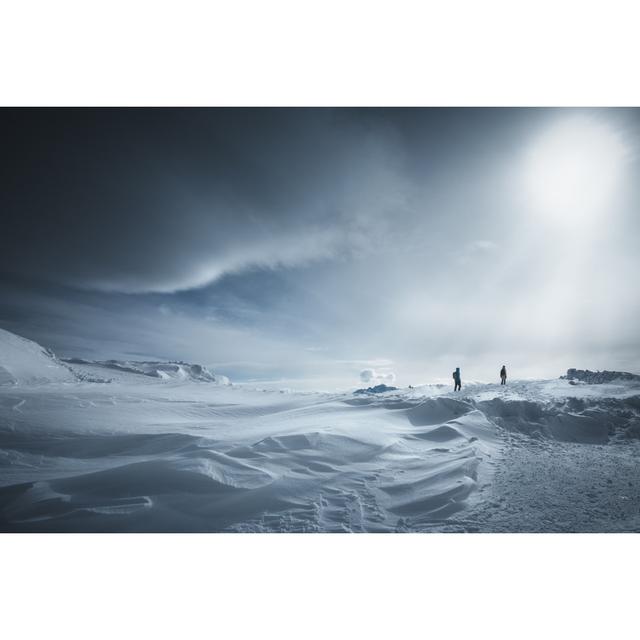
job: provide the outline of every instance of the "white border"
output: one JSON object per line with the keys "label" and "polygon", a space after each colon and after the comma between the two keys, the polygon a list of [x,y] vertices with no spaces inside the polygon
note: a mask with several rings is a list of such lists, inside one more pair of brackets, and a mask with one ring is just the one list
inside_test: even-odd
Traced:
{"label": "white border", "polygon": [[636,535],[349,534],[67,535],[4,536],[0,542],[3,554],[3,576],[0,587],[5,637],[13,639],[43,637],[67,640],[93,638],[191,638],[203,635],[226,638],[398,638],[417,637],[454,638],[625,638],[637,625],[637,592],[635,585],[640,566]]}
{"label": "white border", "polygon": [[0,105],[406,105],[548,105],[633,106],[639,104],[638,72],[637,3],[623,0],[520,0],[390,1],[370,0],[257,0],[211,1],[115,0],[89,3],[84,0],[26,0],[3,3],[0,12],[0,55],[3,60]]}
{"label": "white border", "polygon": [[[0,11],[1,105],[639,105],[637,12],[632,2],[552,1],[346,2],[259,1],[211,2],[25,0],[3,3]],[[226,638],[376,638],[429,636],[439,638],[627,637],[635,627],[638,538],[634,535],[304,535],[167,536],[163,535],[0,535],[2,628],[6,638],[169,638],[214,635]]]}

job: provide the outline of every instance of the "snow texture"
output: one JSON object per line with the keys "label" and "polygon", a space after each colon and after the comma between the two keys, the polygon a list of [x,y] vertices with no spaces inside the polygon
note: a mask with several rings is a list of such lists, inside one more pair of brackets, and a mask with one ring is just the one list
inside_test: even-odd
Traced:
{"label": "snow texture", "polygon": [[48,382],[71,382],[76,379],[71,369],[55,357],[53,353],[34,342],[4,330],[0,329],[0,385],[21,385],[40,384]]}
{"label": "snow texture", "polygon": [[571,385],[569,379],[511,382],[506,386],[473,383],[457,394],[434,384],[373,394],[284,393],[221,383],[225,379],[198,366],[181,363],[61,361],[41,346],[4,331],[0,332],[0,531],[348,531],[640,531],[640,383],[634,378],[616,377],[596,385]]}

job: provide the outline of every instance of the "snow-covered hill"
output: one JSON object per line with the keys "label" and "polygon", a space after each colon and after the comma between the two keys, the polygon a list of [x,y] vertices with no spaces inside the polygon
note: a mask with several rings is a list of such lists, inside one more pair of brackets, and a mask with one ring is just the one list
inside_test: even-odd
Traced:
{"label": "snow-covered hill", "polygon": [[57,359],[53,353],[35,342],[19,336],[7,331],[0,329],[0,385],[42,384],[52,382],[74,382],[76,378],[70,367]]}
{"label": "snow-covered hill", "polygon": [[206,366],[181,362],[131,361],[108,360],[104,361],[93,361],[76,358],[57,358],[53,352],[33,341],[4,330],[0,329],[0,385],[40,385],[50,383],[91,382],[111,382],[117,380],[123,382],[131,377],[122,374],[130,374],[158,379],[191,382],[204,382],[225,385],[231,384],[226,376],[213,373]]}

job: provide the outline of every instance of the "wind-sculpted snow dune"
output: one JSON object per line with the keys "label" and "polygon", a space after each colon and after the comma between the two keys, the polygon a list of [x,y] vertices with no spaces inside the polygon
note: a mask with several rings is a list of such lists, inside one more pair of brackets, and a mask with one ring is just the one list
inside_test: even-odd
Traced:
{"label": "wind-sculpted snow dune", "polygon": [[[353,406],[344,401],[349,396],[291,395],[214,387],[216,398],[193,398],[192,384],[176,389],[176,397],[166,401],[146,388],[134,396],[131,389],[103,397],[105,386],[85,384],[58,399],[55,392],[2,396],[0,523],[4,531],[388,531],[418,528],[428,522],[439,522],[464,508],[487,471],[481,465],[498,453],[496,426],[469,404],[448,399],[430,400],[399,409],[382,401],[373,406]],[[58,418],[50,413],[52,407],[60,412]],[[73,428],[68,417],[75,415]]]}
{"label": "wind-sculpted snow dune", "polygon": [[79,383],[74,390],[25,391],[1,395],[0,462],[0,527],[5,531],[391,531],[436,530],[457,518],[482,498],[483,489],[491,484],[493,467],[500,459],[506,433],[539,439],[604,443],[617,434],[624,438],[637,422],[637,397],[614,400],[607,412],[575,399],[570,407],[520,400],[439,397],[425,398],[382,397],[366,404],[353,405],[349,395],[287,394],[214,386],[205,398],[199,386],[186,383],[173,388],[173,398],[167,399],[160,384],[138,388]]}
{"label": "wind-sculpted snow dune", "polygon": [[[548,456],[535,462],[552,476],[558,468],[572,468],[549,504],[558,505],[569,476],[579,494],[601,496],[597,508],[580,505],[581,513],[597,514],[617,504],[608,487],[623,497],[621,514],[636,508],[615,475],[621,463],[625,469],[624,483],[635,484],[640,426],[640,392],[634,380],[579,388],[564,380],[513,383],[505,390],[496,385],[472,385],[457,395],[429,386],[370,395],[277,392],[211,383],[180,374],[169,378],[141,374],[140,366],[105,367],[104,363],[68,362],[61,378],[43,376],[54,355],[11,340],[12,383],[0,385],[0,531],[354,531],[518,530],[528,503],[543,495],[544,477],[521,483],[525,493],[512,498],[513,478],[524,478],[532,470],[508,467],[509,460],[532,460],[530,453],[552,452],[561,466],[549,467]],[[604,464],[611,474],[589,493],[574,460],[587,460],[585,480]],[[555,530],[545,514],[528,525],[531,530]],[[99,381],[106,368],[115,373],[108,384]],[[28,351],[25,362],[18,356],[21,346]],[[509,489],[505,495],[495,492],[500,485]]]}
{"label": "wind-sculpted snow dune", "polygon": [[569,398],[561,402],[542,403],[529,400],[503,400],[499,398],[478,402],[477,407],[485,413],[496,424],[511,432],[517,432],[539,439],[551,439],[564,442],[604,444],[617,437],[637,438],[640,421],[640,396],[635,395],[625,398],[594,399],[590,400]]}

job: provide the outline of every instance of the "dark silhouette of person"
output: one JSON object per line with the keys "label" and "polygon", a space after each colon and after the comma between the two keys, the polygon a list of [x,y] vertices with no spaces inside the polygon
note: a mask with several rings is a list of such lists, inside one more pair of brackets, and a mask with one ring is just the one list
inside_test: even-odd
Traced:
{"label": "dark silhouette of person", "polygon": [[458,366],[454,372],[453,371],[454,387],[454,391],[461,390],[461,378],[460,369]]}
{"label": "dark silhouette of person", "polygon": [[507,366],[503,365],[500,371],[501,385],[506,385],[506,381],[507,375],[506,367]]}

